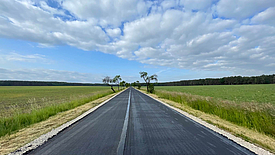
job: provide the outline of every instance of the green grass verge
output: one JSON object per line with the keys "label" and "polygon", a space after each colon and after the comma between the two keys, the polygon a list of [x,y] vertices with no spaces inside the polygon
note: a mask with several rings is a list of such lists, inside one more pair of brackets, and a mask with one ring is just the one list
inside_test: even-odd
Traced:
{"label": "green grass verge", "polygon": [[89,102],[108,95],[112,93],[113,92],[98,92],[98,93],[91,96],[87,98],[82,98],[82,99],[64,103],[51,105],[40,109],[34,109],[29,113],[20,113],[16,114],[11,117],[1,117],[0,120],[0,137],[8,134],[12,134],[12,133],[28,126],[32,124],[40,122],[45,120],[50,117],[55,115],[60,112],[66,111]]}
{"label": "green grass verge", "polygon": [[246,102],[238,103],[231,101],[226,101],[214,99],[210,97],[205,97],[194,95],[184,93],[156,90],[155,93],[158,96],[162,98],[171,100],[189,106],[194,109],[202,111],[206,113],[216,115],[221,118],[241,126],[247,127],[251,129],[254,129],[265,134],[275,137],[275,108],[274,104],[262,104],[252,103]]}

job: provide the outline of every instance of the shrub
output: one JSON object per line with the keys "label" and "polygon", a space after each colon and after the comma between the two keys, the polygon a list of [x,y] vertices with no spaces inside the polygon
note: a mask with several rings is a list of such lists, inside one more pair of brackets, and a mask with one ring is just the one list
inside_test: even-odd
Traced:
{"label": "shrub", "polygon": [[154,84],[150,83],[148,88],[148,92],[153,93],[154,93]]}

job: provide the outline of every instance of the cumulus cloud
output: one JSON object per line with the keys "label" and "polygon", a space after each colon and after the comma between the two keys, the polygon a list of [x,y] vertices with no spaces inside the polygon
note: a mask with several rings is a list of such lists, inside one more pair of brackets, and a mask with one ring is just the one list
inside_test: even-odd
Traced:
{"label": "cumulus cloud", "polygon": [[271,7],[253,17],[251,20],[252,23],[255,24],[267,24],[271,26],[274,26],[275,24],[275,7]]}
{"label": "cumulus cloud", "polygon": [[130,1],[118,0],[115,1],[111,0],[103,0],[105,1],[97,0],[77,0],[79,1],[71,0],[67,0],[62,3],[63,7],[68,10],[77,17],[84,20],[91,19],[97,19],[101,25],[105,27],[109,24],[111,24],[115,26],[117,26],[121,25],[121,22],[124,21],[134,20],[135,18],[143,15],[146,14],[147,10],[147,6],[145,2],[140,0],[128,0]]}
{"label": "cumulus cloud", "polygon": [[109,0],[103,1],[67,0],[57,0],[58,7],[51,6],[47,1],[38,1],[11,0],[7,1],[0,1],[0,37],[26,40],[39,43],[41,45],[51,46],[62,45],[68,45],[89,51],[98,51],[115,55],[119,57],[131,60],[135,60],[145,64],[173,67],[192,70],[219,71],[229,71],[236,74],[267,74],[274,73],[275,52],[275,24],[274,17],[275,0],[269,0],[262,1],[254,0],[249,1],[237,0],[196,0],[154,1],[130,0],[126,2],[122,0],[115,1]]}
{"label": "cumulus cloud", "polygon": [[106,30],[109,36],[113,38],[119,37],[121,34],[121,30],[118,28],[114,29],[108,29]]}
{"label": "cumulus cloud", "polygon": [[211,7],[212,3],[218,1],[216,0],[181,0],[180,3],[180,4],[184,6],[185,9],[198,10],[202,10],[209,9]]}
{"label": "cumulus cloud", "polygon": [[275,6],[275,1],[273,0],[263,0],[265,1],[253,0],[246,1],[242,0],[220,0],[217,4],[217,11],[219,16],[227,18],[243,19],[251,17],[256,15],[260,12],[270,7]]}
{"label": "cumulus cloud", "polygon": [[13,0],[9,1],[0,1],[0,14],[2,18],[0,18],[0,35],[1,37],[26,40],[43,44],[54,45],[59,45],[66,44],[79,47],[77,48],[86,49],[96,48],[96,44],[102,44],[107,43],[108,39],[107,35],[104,32],[97,24],[97,23],[92,20],[86,22],[77,20],[71,21],[63,21],[61,18],[55,17],[50,13],[44,10],[39,7],[35,6],[29,1],[16,1]]}
{"label": "cumulus cloud", "polygon": [[66,16],[66,15],[63,10],[59,10],[51,7],[47,5],[48,4],[44,1],[40,1],[40,5],[42,9],[47,11],[51,13],[52,14],[54,14]]}

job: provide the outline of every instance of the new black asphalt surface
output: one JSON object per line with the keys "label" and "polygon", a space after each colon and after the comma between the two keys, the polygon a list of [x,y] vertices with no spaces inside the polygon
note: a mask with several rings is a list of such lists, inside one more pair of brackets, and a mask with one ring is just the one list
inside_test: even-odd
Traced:
{"label": "new black asphalt surface", "polygon": [[[141,154],[145,155],[158,154],[218,154],[222,155],[229,154],[253,154],[253,153],[230,140],[201,125],[171,109],[140,92],[132,88],[130,88],[120,94],[95,111],[90,114],[86,117],[65,130],[41,146],[28,153],[33,154],[41,155],[45,154],[49,155],[56,154],[62,155],[83,154],[93,154],[97,155],[104,154]],[[129,93],[131,98],[129,113],[129,120],[125,121],[129,97]],[[122,143],[124,149],[121,153],[117,150]],[[127,126],[125,131],[125,122]],[[121,135],[126,134],[126,137]]]}
{"label": "new black asphalt surface", "polygon": [[92,154],[96,155],[107,154],[116,154],[118,145],[121,137],[121,133],[125,117],[126,110],[128,102],[129,94],[129,90],[126,90],[95,111],[90,114],[81,120],[57,135],[44,144],[28,154],[45,155],[65,155]]}

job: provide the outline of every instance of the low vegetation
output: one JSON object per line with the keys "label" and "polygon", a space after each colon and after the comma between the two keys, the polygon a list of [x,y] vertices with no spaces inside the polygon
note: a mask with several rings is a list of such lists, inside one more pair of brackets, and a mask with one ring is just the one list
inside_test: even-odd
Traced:
{"label": "low vegetation", "polygon": [[[275,137],[275,116],[274,93],[274,85],[244,85],[240,86],[207,86],[179,87],[155,87],[155,94],[162,98],[168,99],[188,106],[194,109],[202,111],[206,113],[215,115],[221,118],[241,126],[256,130],[265,134]],[[260,91],[262,95],[257,95]],[[253,96],[259,96],[257,98]],[[266,101],[272,101],[270,102],[264,102]]]}
{"label": "low vegetation", "polygon": [[130,85],[133,86],[135,89],[136,85],[139,90],[141,87],[141,85],[139,81],[135,81],[137,82],[134,82]]}
{"label": "low vegetation", "polygon": [[218,99],[233,101],[238,103],[245,102],[267,103],[275,104],[275,84],[264,84],[262,85],[223,85],[201,86],[155,86],[156,91],[157,90],[163,90],[167,91],[180,92],[195,95],[203,96],[208,97],[212,97]]}
{"label": "low vegetation", "polygon": [[44,87],[0,87],[0,104],[1,108],[0,127],[0,137],[18,130],[35,123],[45,120],[51,116],[55,115],[60,112],[66,111],[94,100],[112,93],[109,87],[68,87],[64,86],[52,87],[42,86]]}

